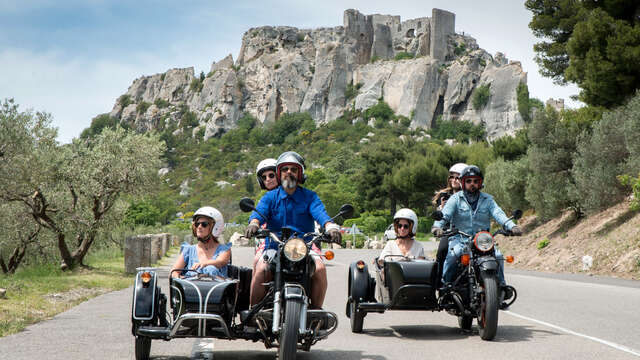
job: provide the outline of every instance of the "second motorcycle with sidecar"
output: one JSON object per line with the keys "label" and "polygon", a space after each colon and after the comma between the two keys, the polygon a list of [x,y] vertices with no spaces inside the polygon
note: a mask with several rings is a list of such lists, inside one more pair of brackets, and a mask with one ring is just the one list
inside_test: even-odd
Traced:
{"label": "second motorcycle with sidecar", "polygon": [[[477,319],[480,336],[484,340],[492,340],[496,335],[498,323],[498,311],[511,305],[517,299],[517,291],[511,286],[506,286],[511,295],[504,300],[504,292],[500,290],[497,276],[498,264],[495,249],[495,235],[511,236],[510,231],[502,229],[492,233],[484,231],[471,235],[452,228],[443,236],[453,236],[459,234],[470,239],[460,259],[454,282],[442,288],[439,277],[439,263],[433,260],[415,260],[400,256],[399,260],[393,257],[385,258],[381,266],[376,257],[373,262],[375,269],[375,279],[369,272],[367,264],[362,260],[354,262],[350,265],[348,273],[348,296],[346,306],[346,314],[350,319],[352,333],[362,333],[365,315],[371,312],[383,313],[388,310],[445,311],[458,317],[459,326],[465,330],[471,330],[473,319]],[[522,212],[517,210],[510,219],[521,218]],[[437,220],[442,219],[442,214],[438,211],[431,216]],[[513,262],[513,257],[507,256],[505,261]]]}

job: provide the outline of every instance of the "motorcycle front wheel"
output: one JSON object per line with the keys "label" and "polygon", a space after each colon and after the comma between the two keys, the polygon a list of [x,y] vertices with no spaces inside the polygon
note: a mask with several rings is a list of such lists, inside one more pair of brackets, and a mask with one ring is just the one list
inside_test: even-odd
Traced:
{"label": "motorcycle front wheel", "polygon": [[300,314],[302,310],[302,303],[296,301],[290,300],[286,302],[284,322],[280,335],[279,344],[279,354],[278,358],[281,360],[294,360],[296,357],[298,339],[300,322]]}
{"label": "motorcycle front wheel", "polygon": [[355,301],[351,301],[349,305],[350,307],[350,319],[351,329],[353,333],[361,333],[363,328],[364,313],[361,311],[357,310]]}
{"label": "motorcycle front wheel", "polygon": [[486,276],[483,280],[484,291],[481,295],[480,310],[478,318],[478,324],[480,336],[484,340],[491,340],[496,336],[498,321],[498,288],[495,276]]}

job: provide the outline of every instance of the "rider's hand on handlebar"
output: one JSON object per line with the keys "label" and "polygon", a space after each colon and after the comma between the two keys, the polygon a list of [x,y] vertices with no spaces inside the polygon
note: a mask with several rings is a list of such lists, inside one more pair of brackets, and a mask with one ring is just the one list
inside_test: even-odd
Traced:
{"label": "rider's hand on handlebar", "polygon": [[511,234],[515,236],[521,236],[523,233],[522,229],[518,226],[516,224],[511,230]]}
{"label": "rider's hand on handlebar", "polygon": [[254,237],[259,230],[259,226],[255,223],[250,223],[247,227],[245,232],[245,236],[246,238],[250,238]]}
{"label": "rider's hand on handlebar", "polygon": [[433,227],[431,230],[432,234],[436,237],[442,237],[444,234],[444,230],[441,228],[437,227]]}

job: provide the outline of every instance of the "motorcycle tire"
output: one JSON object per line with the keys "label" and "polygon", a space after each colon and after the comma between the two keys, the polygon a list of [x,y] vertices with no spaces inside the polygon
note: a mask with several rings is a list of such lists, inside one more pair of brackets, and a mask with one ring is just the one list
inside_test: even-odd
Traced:
{"label": "motorcycle tire", "polygon": [[151,338],[144,336],[135,336],[135,356],[136,360],[148,360],[150,355],[151,342]]}
{"label": "motorcycle tire", "polygon": [[286,302],[285,309],[285,314],[284,321],[280,335],[279,343],[278,358],[280,360],[295,360],[296,356],[300,322],[300,314],[302,310],[302,303],[296,301],[290,300]]}
{"label": "motorcycle tire", "polygon": [[350,319],[351,329],[353,333],[361,333],[363,328],[363,322],[365,314],[361,311],[356,310],[356,305],[355,301],[351,301],[349,305],[350,307]]}
{"label": "motorcycle tire", "polygon": [[458,318],[458,322],[459,326],[462,330],[469,331],[471,330],[473,321],[473,317],[471,316],[459,316]]}
{"label": "motorcycle tire", "polygon": [[480,309],[478,320],[479,333],[483,340],[493,340],[497,332],[498,318],[498,305],[499,294],[497,283],[495,276],[488,276],[483,279],[484,291],[481,296]]}

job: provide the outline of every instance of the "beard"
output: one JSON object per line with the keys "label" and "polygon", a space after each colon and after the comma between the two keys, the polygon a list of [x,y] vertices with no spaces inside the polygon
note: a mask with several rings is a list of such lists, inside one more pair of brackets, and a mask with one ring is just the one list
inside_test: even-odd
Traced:
{"label": "beard", "polygon": [[292,176],[288,176],[282,181],[282,185],[284,189],[294,189],[297,185],[297,179]]}

